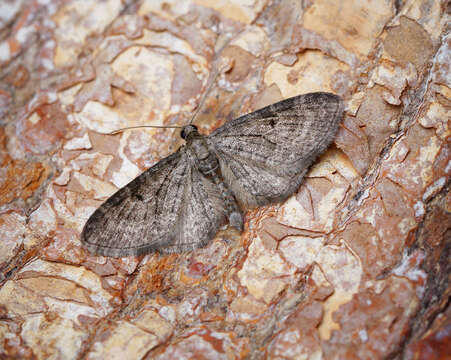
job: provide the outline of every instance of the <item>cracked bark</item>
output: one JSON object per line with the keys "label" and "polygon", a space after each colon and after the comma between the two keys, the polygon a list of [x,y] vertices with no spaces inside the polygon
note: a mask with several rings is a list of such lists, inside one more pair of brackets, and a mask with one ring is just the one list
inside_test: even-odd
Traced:
{"label": "cracked bark", "polygon": [[[445,359],[450,341],[450,250],[451,244],[449,122],[451,110],[449,7],[446,1],[390,1],[368,4],[357,1],[317,0],[313,2],[256,1],[251,5],[203,0],[192,2],[117,1],[87,2],[58,0],[50,2],[5,1],[0,7],[0,144],[0,353],[2,358],[179,358],[183,357],[269,359],[312,358]],[[310,170],[300,190],[284,203],[247,212],[245,230],[241,235],[224,228],[208,247],[187,254],[117,259],[90,256],[80,247],[79,234],[88,216],[107,196],[180,146],[178,134],[169,129],[132,131],[114,136],[107,133],[125,126],[186,124],[198,104],[212,70],[222,59],[231,63],[231,69],[217,79],[195,122],[207,134],[229,119],[285,98],[313,91],[330,91],[342,96],[347,105],[344,121],[334,144]]]}

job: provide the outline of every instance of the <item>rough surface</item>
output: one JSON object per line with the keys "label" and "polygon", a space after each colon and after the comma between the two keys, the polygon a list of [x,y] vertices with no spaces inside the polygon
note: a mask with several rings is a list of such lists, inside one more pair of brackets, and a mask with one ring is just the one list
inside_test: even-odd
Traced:
{"label": "rough surface", "polygon": [[[137,358],[178,359],[446,359],[451,341],[450,279],[451,217],[450,175],[451,55],[450,6],[446,0],[370,1],[242,1],[67,0],[3,0],[0,9],[0,358],[51,359]],[[107,133],[129,125],[182,125],[188,123],[214,73],[224,61],[229,68],[216,79],[195,121],[201,133],[208,134],[232,118],[292,96],[315,91],[333,92],[345,99],[345,117],[332,147],[312,166],[299,190],[282,204],[260,207],[246,214],[243,234],[224,228],[207,247],[179,255],[152,255],[116,259],[89,255],[80,245],[80,232],[88,217],[107,197],[181,145],[179,134],[172,129],[139,129],[112,136]]]}

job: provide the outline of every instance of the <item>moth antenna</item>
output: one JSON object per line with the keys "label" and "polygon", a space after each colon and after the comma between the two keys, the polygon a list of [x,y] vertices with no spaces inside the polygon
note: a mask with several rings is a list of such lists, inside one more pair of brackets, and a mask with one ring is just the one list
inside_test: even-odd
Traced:
{"label": "moth antenna", "polygon": [[109,135],[114,135],[122,132],[126,130],[140,128],[184,128],[181,126],[159,126],[145,125],[141,125],[139,126],[135,126],[127,127],[116,130],[109,133]]}
{"label": "moth antenna", "polygon": [[189,123],[191,125],[203,106],[207,96],[216,80],[219,76],[221,74],[230,70],[233,66],[233,61],[232,59],[228,59],[223,61],[222,62],[221,67],[220,67],[216,70],[207,87],[196,110],[195,111]]}

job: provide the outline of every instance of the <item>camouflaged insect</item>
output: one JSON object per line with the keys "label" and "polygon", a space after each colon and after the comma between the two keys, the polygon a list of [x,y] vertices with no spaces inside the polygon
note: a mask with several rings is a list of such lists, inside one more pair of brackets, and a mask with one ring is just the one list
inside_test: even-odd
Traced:
{"label": "camouflaged insect", "polygon": [[226,222],[241,231],[243,224],[243,213],[246,209],[285,200],[297,190],[311,164],[327,148],[334,138],[343,115],[343,102],[337,95],[319,92],[292,97],[230,121],[206,137],[198,133],[196,126],[190,124],[182,128],[181,136],[187,142],[178,151],[162,160],[115,193],[94,212],[85,225],[81,238],[83,245],[92,253],[115,257],[138,255],[156,251],[167,253],[188,251],[206,245]]}

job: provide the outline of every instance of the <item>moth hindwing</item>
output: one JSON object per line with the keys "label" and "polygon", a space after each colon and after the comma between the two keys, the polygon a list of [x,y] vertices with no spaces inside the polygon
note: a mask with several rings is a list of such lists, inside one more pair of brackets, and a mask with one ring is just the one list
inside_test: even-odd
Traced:
{"label": "moth hindwing", "polygon": [[227,222],[238,229],[242,229],[242,213],[248,208],[285,200],[297,190],[307,170],[317,157],[327,148],[334,138],[343,115],[343,102],[338,96],[328,93],[319,92],[292,97],[230,121],[207,136],[200,135],[194,125],[186,125],[181,132],[187,144],[173,154],[162,160],[115,193],[94,212],[85,225],[81,237],[82,244],[92,253],[115,257],[139,255],[154,251],[165,253],[182,252],[205,246],[215,235],[219,228]]}

